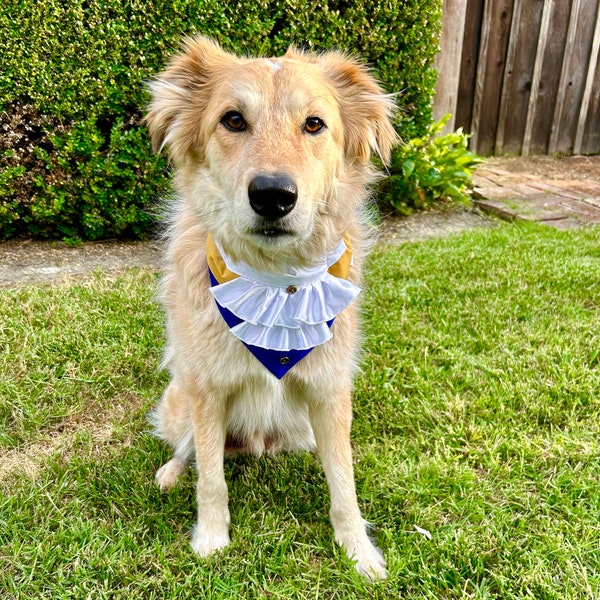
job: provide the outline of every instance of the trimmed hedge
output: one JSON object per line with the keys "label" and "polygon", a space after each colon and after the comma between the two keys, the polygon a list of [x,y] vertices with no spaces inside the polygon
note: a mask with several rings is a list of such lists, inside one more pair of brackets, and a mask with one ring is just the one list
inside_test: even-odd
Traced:
{"label": "trimmed hedge", "polygon": [[143,237],[152,231],[153,202],[166,190],[168,175],[164,158],[153,156],[146,133],[140,122],[148,98],[144,83],[163,68],[170,54],[177,50],[181,35],[199,32],[217,38],[227,49],[254,55],[280,55],[292,43],[318,50],[334,47],[346,49],[364,56],[388,90],[400,92],[397,129],[404,140],[424,133],[431,122],[431,101],[435,84],[435,72],[431,65],[437,49],[442,0],[409,0],[325,1],[316,6],[295,0],[224,3],[220,0],[70,0],[4,0],[0,8],[0,54],[3,58],[0,83],[0,239],[20,235],[78,240],[118,237]]}

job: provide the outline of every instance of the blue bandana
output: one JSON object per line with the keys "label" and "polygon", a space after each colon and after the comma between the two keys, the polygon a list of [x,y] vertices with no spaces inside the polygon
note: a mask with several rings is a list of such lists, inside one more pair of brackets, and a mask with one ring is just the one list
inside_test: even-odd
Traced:
{"label": "blue bandana", "polygon": [[274,275],[257,272],[247,265],[233,262],[215,243],[209,235],[207,242],[207,258],[212,292],[221,315],[232,332],[261,363],[279,380],[294,366],[317,346],[332,338],[330,330],[335,318],[356,296],[361,290],[346,279],[352,260],[349,239],[343,240],[331,254],[314,267],[303,269],[292,269],[281,275]]}

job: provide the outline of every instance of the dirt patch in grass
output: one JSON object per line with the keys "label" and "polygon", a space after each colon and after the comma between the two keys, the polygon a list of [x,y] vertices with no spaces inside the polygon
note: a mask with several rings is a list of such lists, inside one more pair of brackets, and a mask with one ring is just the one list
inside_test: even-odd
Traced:
{"label": "dirt patch in grass", "polygon": [[407,242],[417,242],[430,239],[446,237],[455,233],[470,229],[484,227],[492,227],[498,225],[499,220],[483,213],[473,208],[457,205],[441,206],[425,212],[416,213],[407,217],[396,215],[389,215],[384,218],[380,226],[378,239],[380,243],[397,244]]}
{"label": "dirt patch in grass", "polygon": [[[110,410],[98,410],[71,416],[53,427],[43,431],[38,440],[20,447],[0,452],[0,493],[10,493],[10,482],[16,477],[35,480],[47,462],[53,457],[63,462],[68,462],[77,452],[97,456],[106,450],[115,434],[116,430],[130,422],[132,415],[142,409],[142,400],[132,395],[114,399]],[[119,436],[119,447],[126,445],[128,441]]]}
{"label": "dirt patch in grass", "polygon": [[96,271],[101,271],[111,274],[117,274],[130,267],[140,267],[155,270],[160,268],[162,254],[160,245],[157,241],[145,242],[119,242],[113,241],[84,243],[76,247],[71,247],[59,242],[28,241],[12,241],[0,243],[0,289],[10,289],[27,285],[68,283],[88,276]]}

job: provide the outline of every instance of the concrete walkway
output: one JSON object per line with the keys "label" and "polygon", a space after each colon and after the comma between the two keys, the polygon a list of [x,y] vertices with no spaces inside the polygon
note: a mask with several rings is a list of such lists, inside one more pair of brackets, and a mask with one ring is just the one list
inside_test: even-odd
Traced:
{"label": "concrete walkway", "polygon": [[474,174],[474,202],[483,211],[493,213],[507,219],[520,219],[541,222],[559,229],[568,229],[585,225],[600,224],[600,156],[583,156],[560,158],[547,157],[529,158],[492,158],[481,165]]}

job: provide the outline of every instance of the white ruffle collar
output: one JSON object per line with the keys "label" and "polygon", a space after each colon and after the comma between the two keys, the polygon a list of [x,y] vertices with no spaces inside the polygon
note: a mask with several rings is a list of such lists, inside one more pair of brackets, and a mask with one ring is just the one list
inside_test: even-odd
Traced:
{"label": "white ruffle collar", "polygon": [[245,263],[235,262],[216,244],[227,268],[239,277],[212,287],[211,292],[218,303],[243,321],[229,329],[236,337],[247,344],[267,349],[281,351],[310,349],[327,341],[332,337],[328,323],[350,304],[360,291],[359,287],[347,280],[333,276],[327,271],[347,250],[343,239],[335,250],[312,267],[304,268],[291,268],[283,274],[273,274],[257,271]]}

